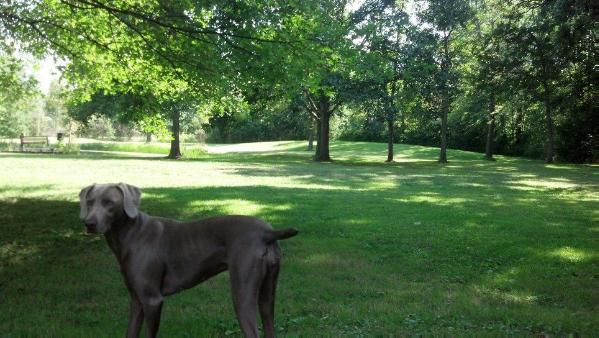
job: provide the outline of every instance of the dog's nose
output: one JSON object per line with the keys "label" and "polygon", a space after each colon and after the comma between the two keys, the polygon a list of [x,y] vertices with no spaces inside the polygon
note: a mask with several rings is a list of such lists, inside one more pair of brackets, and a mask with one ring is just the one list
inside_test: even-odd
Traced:
{"label": "dog's nose", "polygon": [[88,233],[94,232],[96,228],[96,224],[94,223],[87,223],[86,221],[85,225]]}

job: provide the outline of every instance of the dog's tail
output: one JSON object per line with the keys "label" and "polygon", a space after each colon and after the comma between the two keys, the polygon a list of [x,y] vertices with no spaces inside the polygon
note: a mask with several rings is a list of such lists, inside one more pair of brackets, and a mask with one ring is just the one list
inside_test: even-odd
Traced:
{"label": "dog's tail", "polygon": [[267,230],[264,234],[264,241],[267,243],[271,243],[277,240],[280,240],[292,237],[298,234],[298,230],[294,228],[287,228],[289,229],[277,230]]}

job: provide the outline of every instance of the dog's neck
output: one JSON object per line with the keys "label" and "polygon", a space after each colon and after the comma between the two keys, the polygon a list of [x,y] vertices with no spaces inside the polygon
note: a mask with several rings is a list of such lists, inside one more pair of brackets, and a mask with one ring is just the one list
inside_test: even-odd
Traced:
{"label": "dog's neck", "polygon": [[130,242],[136,235],[140,231],[142,231],[141,226],[149,216],[141,211],[140,210],[135,218],[130,218],[125,215],[124,217],[114,222],[111,227],[111,230],[105,233],[105,239],[117,258],[118,260],[120,264],[127,254],[122,248],[130,247],[124,243]]}

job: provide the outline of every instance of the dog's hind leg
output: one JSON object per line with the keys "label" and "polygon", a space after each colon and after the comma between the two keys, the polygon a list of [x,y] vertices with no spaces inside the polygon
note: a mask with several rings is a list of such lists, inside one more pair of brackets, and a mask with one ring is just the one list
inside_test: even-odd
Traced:
{"label": "dog's hind leg", "polygon": [[265,265],[262,257],[255,255],[244,253],[233,259],[229,267],[232,294],[235,309],[239,324],[245,337],[259,337],[257,324],[258,294],[260,286],[265,274]]}
{"label": "dog's hind leg", "polygon": [[275,295],[280,265],[280,251],[278,247],[274,246],[270,246],[267,250],[267,270],[261,285],[258,298],[260,314],[262,319],[264,333],[266,338],[270,338],[275,337],[274,317]]}

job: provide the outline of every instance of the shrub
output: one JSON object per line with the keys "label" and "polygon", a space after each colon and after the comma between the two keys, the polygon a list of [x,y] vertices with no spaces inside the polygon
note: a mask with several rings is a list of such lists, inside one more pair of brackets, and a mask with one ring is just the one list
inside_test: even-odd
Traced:
{"label": "shrub", "polygon": [[90,117],[87,123],[83,129],[82,133],[88,137],[97,139],[104,138],[114,138],[115,133],[112,122],[108,117],[100,115],[94,115]]}
{"label": "shrub", "polygon": [[80,152],[80,148],[79,144],[71,143],[64,143],[63,141],[59,141],[56,147],[56,151],[60,153],[67,154],[79,154]]}
{"label": "shrub", "polygon": [[184,146],[182,150],[182,154],[183,158],[198,158],[203,157],[206,153],[205,149],[200,147],[195,146],[193,147],[186,147]]}

